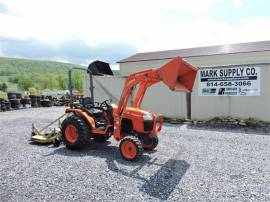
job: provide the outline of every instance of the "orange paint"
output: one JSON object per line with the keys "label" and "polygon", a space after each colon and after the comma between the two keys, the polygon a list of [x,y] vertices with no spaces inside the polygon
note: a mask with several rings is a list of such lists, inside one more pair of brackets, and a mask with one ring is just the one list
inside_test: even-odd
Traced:
{"label": "orange paint", "polygon": [[[163,116],[140,109],[141,104],[147,88],[161,81],[167,85],[171,90],[185,92],[191,92],[193,87],[197,71],[197,69],[179,57],[177,57],[172,60],[158,69],[149,69],[131,74],[127,78],[119,101],[118,106],[113,106],[113,114],[114,120],[112,124],[105,113],[104,118],[108,123],[104,130],[97,130],[95,123],[95,119],[86,110],[79,107],[69,108],[65,111],[68,113],[73,113],[78,116],[83,118],[91,128],[89,132],[101,135],[105,135],[110,127],[114,127],[113,135],[117,141],[121,140],[127,134],[122,134],[121,126],[121,122],[123,118],[130,120],[132,123],[132,130],[136,133],[149,135],[150,137],[154,137],[161,130],[163,123]],[[128,158],[132,158],[134,149],[132,145],[134,143],[128,142],[124,143],[122,152],[126,154]],[[138,86],[134,99],[133,106],[129,107],[127,106],[131,93],[136,87]],[[149,122],[153,121],[153,128],[146,131],[145,126],[146,121],[143,117],[152,117],[152,120],[148,120]]]}
{"label": "orange paint", "polygon": [[71,124],[67,126],[65,130],[64,134],[68,142],[73,143],[75,143],[77,141],[78,137],[78,133],[77,128],[73,125]]}
{"label": "orange paint", "polygon": [[121,149],[121,153],[126,157],[124,158],[130,159],[134,159],[137,153],[137,150],[136,146],[133,142],[129,141],[124,141],[126,142],[123,142],[120,149]]}

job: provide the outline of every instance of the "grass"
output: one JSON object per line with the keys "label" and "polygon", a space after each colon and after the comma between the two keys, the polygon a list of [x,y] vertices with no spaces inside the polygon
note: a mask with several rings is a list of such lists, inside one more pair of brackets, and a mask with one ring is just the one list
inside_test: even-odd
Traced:
{"label": "grass", "polygon": [[0,91],[0,98],[2,98],[7,99],[7,95],[6,92]]}
{"label": "grass", "polygon": [[0,82],[8,82],[8,78],[11,76],[0,76]]}

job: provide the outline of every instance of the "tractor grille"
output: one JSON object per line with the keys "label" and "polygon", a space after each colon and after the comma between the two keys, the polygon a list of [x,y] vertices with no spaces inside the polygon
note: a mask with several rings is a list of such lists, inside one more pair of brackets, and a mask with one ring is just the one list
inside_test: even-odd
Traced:
{"label": "tractor grille", "polygon": [[152,131],[154,123],[152,122],[154,121],[144,121],[144,131]]}

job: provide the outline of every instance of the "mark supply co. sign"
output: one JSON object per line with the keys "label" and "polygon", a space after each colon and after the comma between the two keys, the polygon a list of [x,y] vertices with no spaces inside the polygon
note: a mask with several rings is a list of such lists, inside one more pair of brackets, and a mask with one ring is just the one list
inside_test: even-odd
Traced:
{"label": "mark supply co. sign", "polygon": [[260,96],[260,67],[256,66],[233,66],[235,67],[218,68],[220,67],[212,68],[206,68],[200,69],[199,74],[199,96]]}

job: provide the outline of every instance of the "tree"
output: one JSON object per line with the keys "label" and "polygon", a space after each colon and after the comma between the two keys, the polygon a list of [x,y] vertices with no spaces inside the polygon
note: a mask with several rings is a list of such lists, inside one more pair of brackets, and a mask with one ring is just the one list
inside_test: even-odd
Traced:
{"label": "tree", "polygon": [[82,74],[79,72],[74,72],[73,74],[72,81],[75,89],[79,91],[80,92],[84,91],[83,90],[83,81]]}
{"label": "tree", "polygon": [[27,90],[32,87],[34,87],[34,83],[32,78],[28,75],[24,74],[25,75],[20,76],[18,82],[18,87],[23,90]]}
{"label": "tree", "polygon": [[41,75],[35,76],[34,79],[35,88],[39,89],[40,90],[49,89],[51,90],[58,89],[58,85],[57,76],[56,76],[53,74],[43,74]]}
{"label": "tree", "polygon": [[58,87],[58,89],[65,90],[68,88],[68,84],[67,77],[65,77],[61,75],[57,77]]}
{"label": "tree", "polygon": [[6,83],[4,82],[2,85],[1,90],[5,92],[6,92],[6,91],[8,87]]}
{"label": "tree", "polygon": [[36,95],[38,91],[36,90],[38,89],[32,87],[27,90],[29,91],[31,95]]}

